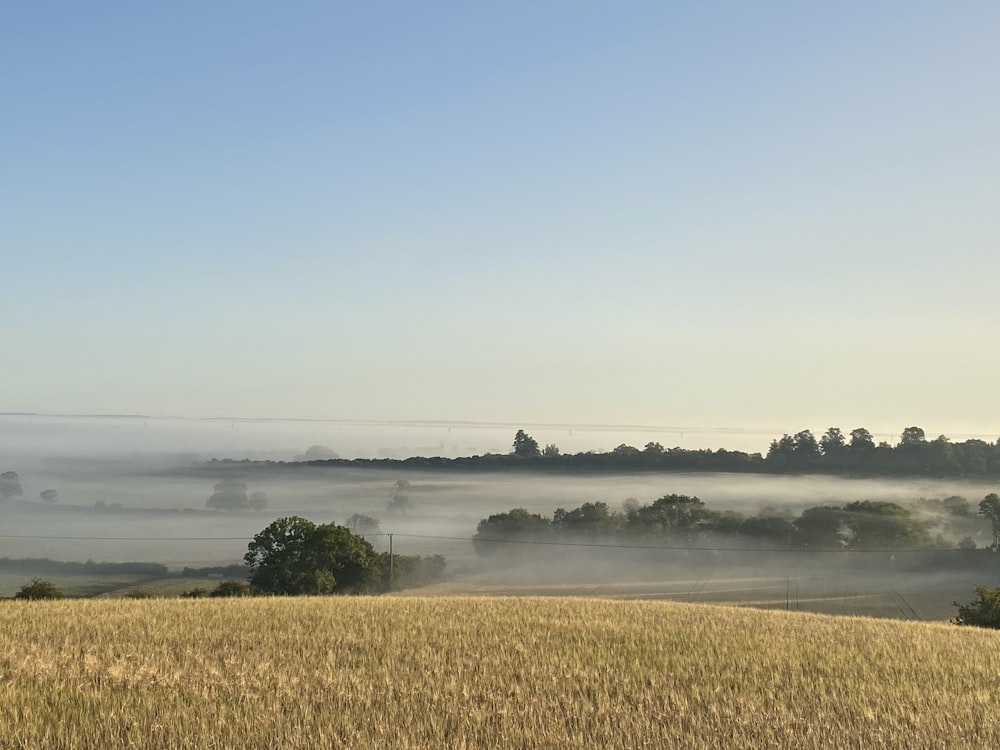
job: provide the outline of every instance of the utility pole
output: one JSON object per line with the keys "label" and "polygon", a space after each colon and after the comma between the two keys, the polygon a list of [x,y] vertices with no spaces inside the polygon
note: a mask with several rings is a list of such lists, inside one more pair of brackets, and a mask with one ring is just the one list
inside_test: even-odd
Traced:
{"label": "utility pole", "polygon": [[394,575],[393,543],[393,533],[388,533],[389,545],[389,576],[388,589],[391,593],[393,587]]}

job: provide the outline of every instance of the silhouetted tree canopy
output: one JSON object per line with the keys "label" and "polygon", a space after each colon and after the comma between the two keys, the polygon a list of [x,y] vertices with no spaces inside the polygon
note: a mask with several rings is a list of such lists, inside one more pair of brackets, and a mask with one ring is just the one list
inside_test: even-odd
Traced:
{"label": "silhouetted tree canopy", "polygon": [[535,458],[541,455],[538,442],[526,433],[523,429],[519,429],[515,436],[513,444],[513,454],[522,458]]}

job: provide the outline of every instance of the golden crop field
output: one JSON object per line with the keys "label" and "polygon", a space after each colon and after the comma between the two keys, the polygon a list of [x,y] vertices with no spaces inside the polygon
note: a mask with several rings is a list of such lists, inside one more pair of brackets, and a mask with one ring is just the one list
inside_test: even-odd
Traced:
{"label": "golden crop field", "polygon": [[570,748],[876,748],[995,747],[1000,741],[1000,633],[953,626],[661,602],[558,598],[333,598],[294,599],[96,600],[2,603],[0,618],[0,747],[9,748]]}

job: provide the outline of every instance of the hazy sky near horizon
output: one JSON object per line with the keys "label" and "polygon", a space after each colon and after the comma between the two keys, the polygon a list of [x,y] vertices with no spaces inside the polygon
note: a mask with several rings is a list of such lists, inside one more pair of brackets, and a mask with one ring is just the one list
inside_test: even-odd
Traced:
{"label": "hazy sky near horizon", "polygon": [[929,433],[1000,430],[996,388],[1000,261],[1000,4],[992,2],[557,2],[405,2],[14,3],[0,10],[0,218],[5,282],[0,300],[0,411],[367,419],[449,419],[580,423],[759,426],[778,429],[924,426]]}

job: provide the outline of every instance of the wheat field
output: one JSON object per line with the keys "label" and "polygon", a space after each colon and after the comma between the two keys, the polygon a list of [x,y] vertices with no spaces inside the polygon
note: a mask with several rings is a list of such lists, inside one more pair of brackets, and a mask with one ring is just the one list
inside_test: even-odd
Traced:
{"label": "wheat field", "polygon": [[7,602],[0,606],[0,741],[3,748],[691,748],[910,748],[997,746],[1000,738],[1000,633],[952,626],[672,603],[563,598],[380,598],[348,598]]}

